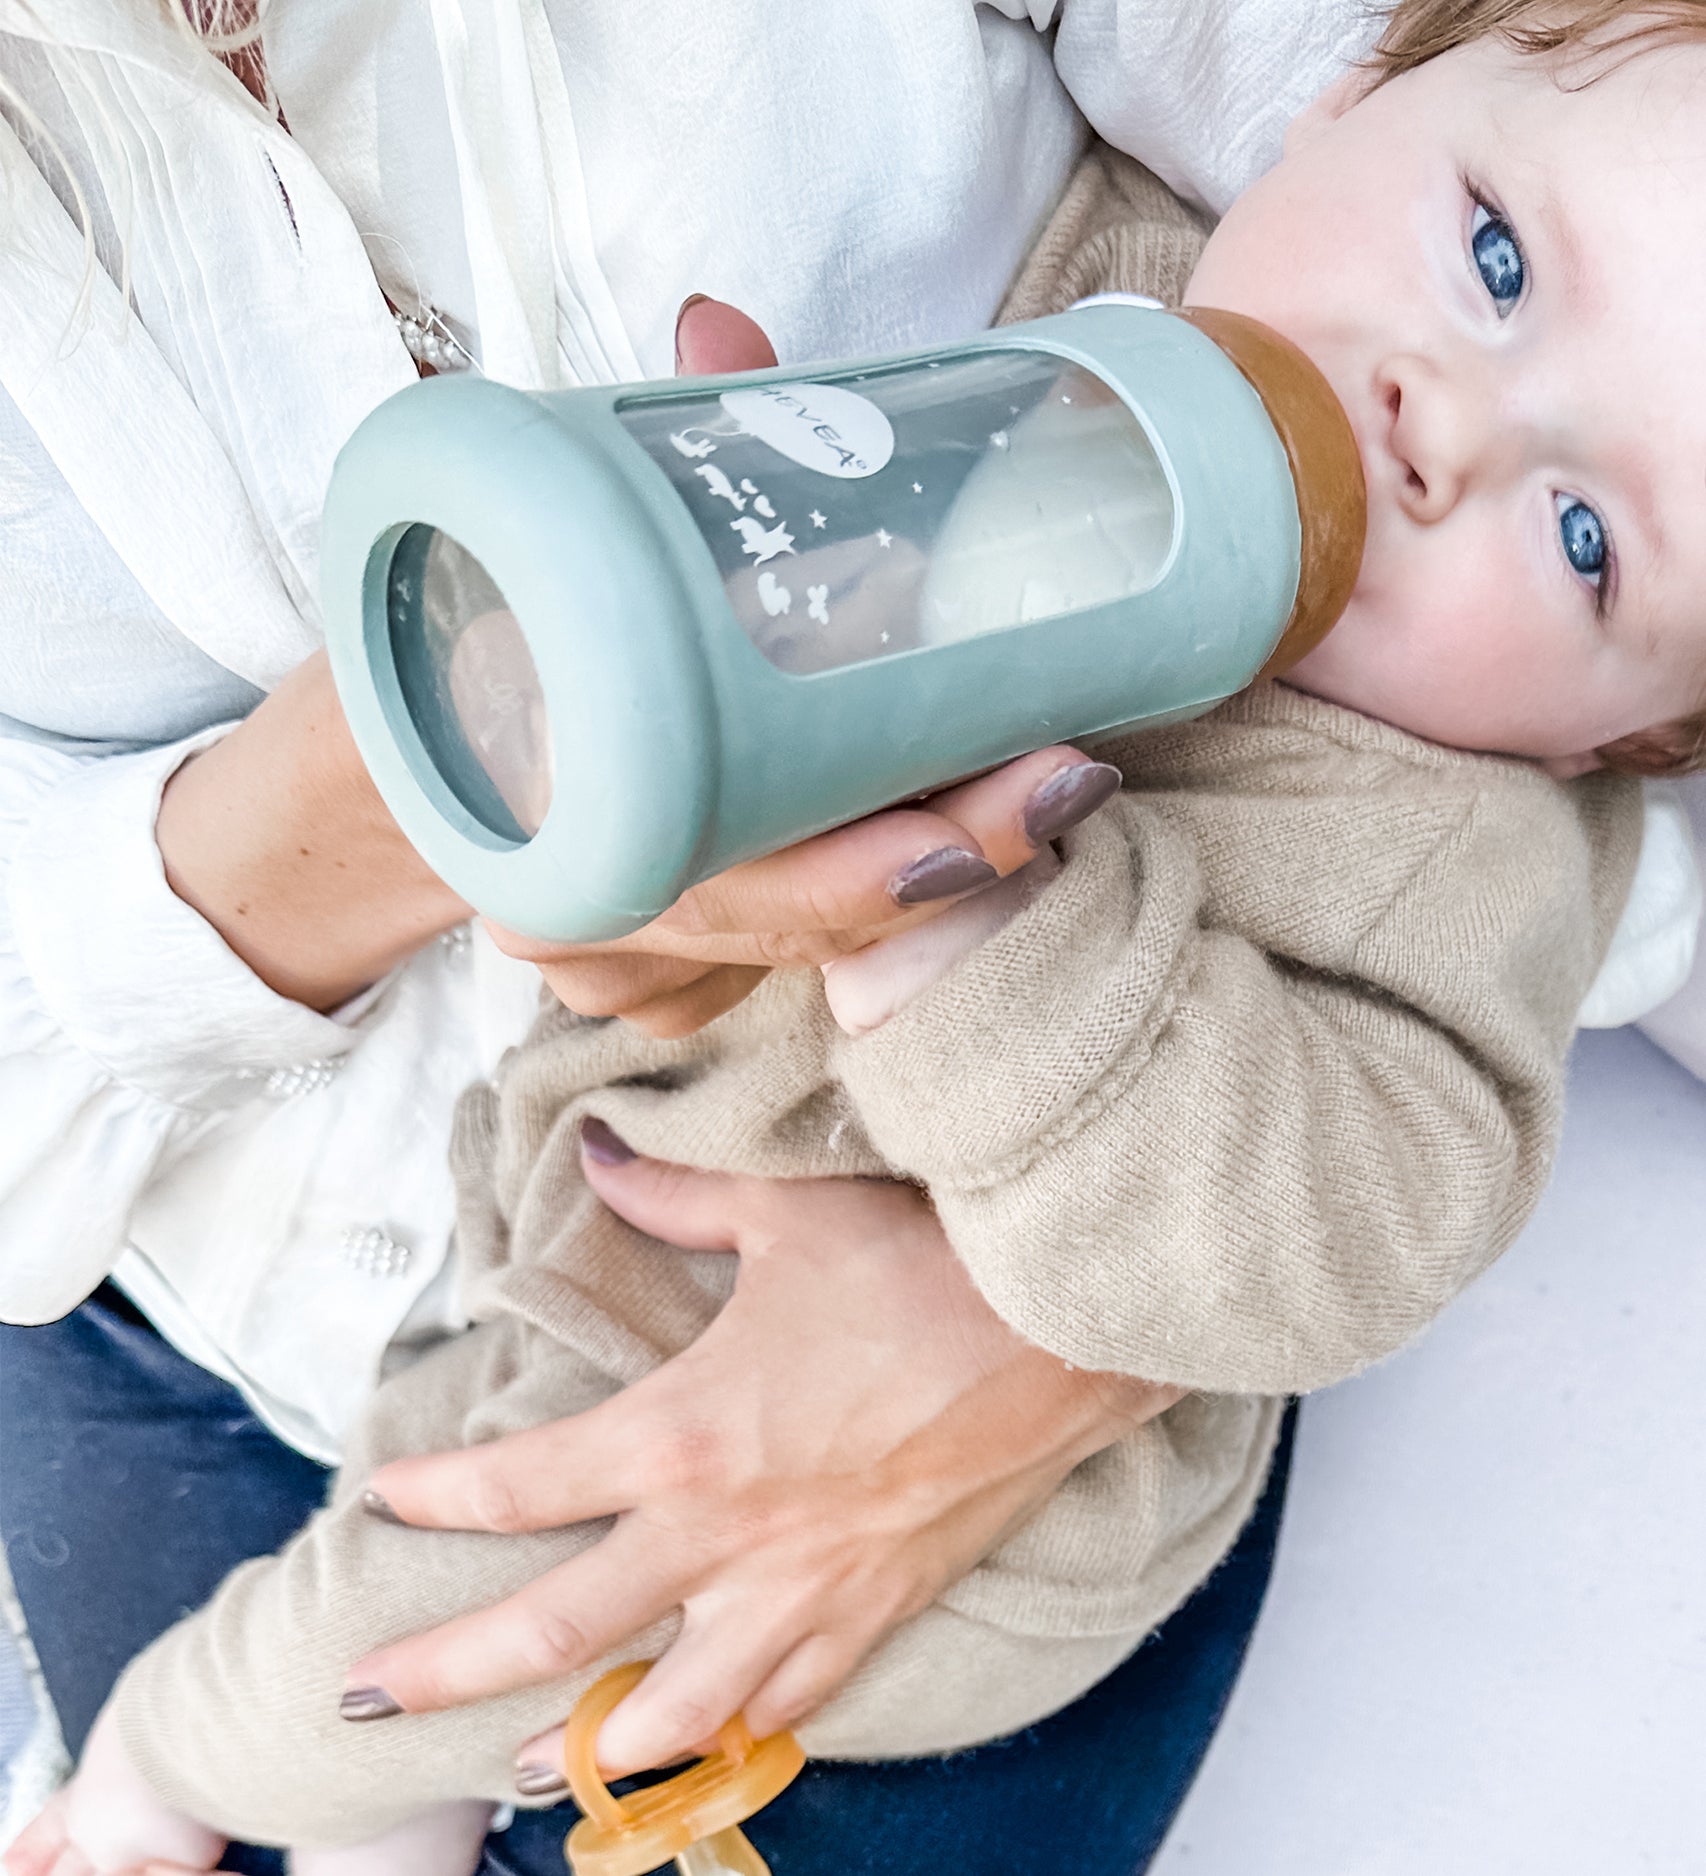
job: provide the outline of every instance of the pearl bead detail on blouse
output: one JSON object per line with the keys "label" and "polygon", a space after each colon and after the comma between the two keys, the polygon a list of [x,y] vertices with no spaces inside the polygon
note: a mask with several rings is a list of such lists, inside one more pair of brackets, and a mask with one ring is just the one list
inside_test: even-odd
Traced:
{"label": "pearl bead detail on blouse", "polygon": [[434,308],[426,307],[419,314],[396,310],[393,315],[400,337],[412,358],[436,372],[456,372],[473,367],[472,355],[451,332],[440,314]]}
{"label": "pearl bead detail on blouse", "polygon": [[413,1258],[412,1248],[400,1242],[380,1225],[352,1225],[343,1232],[340,1249],[345,1262],[362,1274],[379,1278],[399,1277],[406,1274]]}

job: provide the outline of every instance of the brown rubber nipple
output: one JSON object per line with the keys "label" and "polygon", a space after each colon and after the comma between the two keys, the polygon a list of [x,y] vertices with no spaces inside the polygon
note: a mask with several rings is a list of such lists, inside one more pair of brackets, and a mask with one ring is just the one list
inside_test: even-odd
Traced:
{"label": "brown rubber nipple", "polygon": [[1258,679],[1280,674],[1317,645],[1344,612],[1360,570],[1367,525],[1367,498],[1360,454],[1347,415],[1320,371],[1298,347],[1269,327],[1245,315],[1209,307],[1177,308],[1177,314],[1215,341],[1257,391],[1287,453],[1296,487],[1302,535],[1298,590],[1290,619]]}

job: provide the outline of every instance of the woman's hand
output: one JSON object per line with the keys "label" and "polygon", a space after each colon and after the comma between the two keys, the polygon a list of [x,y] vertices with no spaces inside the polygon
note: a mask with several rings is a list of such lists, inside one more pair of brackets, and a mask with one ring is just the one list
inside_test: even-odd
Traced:
{"label": "woman's hand", "polygon": [[582,1015],[622,1017],[656,1037],[680,1037],[737,1005],[775,966],[828,965],[919,927],[959,901],[1030,864],[1049,840],[1100,807],[1119,786],[1119,771],[1061,746],[1033,753],[917,806],[893,809],[734,868],[690,890],[665,914],[629,937],[600,946],[556,946],[493,928],[494,939],[507,953],[536,964],[561,1002]]}
{"label": "woman's hand", "polygon": [[741,1259],[734,1297],[701,1338],[642,1382],[587,1413],[463,1452],[394,1462],[373,1477],[373,1492],[408,1524],[514,1533],[616,1515],[610,1535],[510,1600],[369,1656],[350,1671],[351,1688],[381,1688],[405,1711],[440,1710],[588,1666],[671,1609],[685,1612],[681,1636],[602,1730],[599,1756],[610,1774],[656,1765],[702,1744],[741,1709],[759,1735],[799,1721],[823,1704],[885,1636],[967,1571],[1031,1513],[1074,1465],[1174,1402],[1181,1391],[1073,1369],[1010,1331],[975,1290],[925,1199],[911,1187],[860,1181],[767,1181],[701,1173],[633,1157],[606,1127],[588,1124],[586,1173],[605,1203],[644,1231],[683,1248],[732,1251]]}

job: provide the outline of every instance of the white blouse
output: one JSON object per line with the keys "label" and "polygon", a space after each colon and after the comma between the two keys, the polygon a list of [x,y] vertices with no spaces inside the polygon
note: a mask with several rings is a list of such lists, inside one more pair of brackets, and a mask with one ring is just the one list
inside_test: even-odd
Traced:
{"label": "white blouse", "polygon": [[964,333],[985,325],[1083,147],[1084,119],[1215,208],[1274,157],[1282,124],[1368,37],[1355,0],[720,0],[715,8],[674,0],[273,0],[267,47],[288,133],[158,10],[125,0],[0,1],[0,73],[62,146],[92,207],[99,263],[92,271],[56,165],[0,123],[0,932],[0,1316],[45,1321],[114,1274],[178,1345],[236,1382],[288,1440],[328,1460],[392,1351],[457,1322],[445,1143],[454,1095],[522,1031],[536,981],[476,942],[436,943],[349,1010],[323,1017],[267,990],[166,884],[152,831],[160,790],[187,753],[217,737],[320,641],[315,576],[319,506],[335,452],[365,412],[415,375],[384,301],[437,308],[491,375],[532,387],[668,374],[675,308],[705,290],[751,310],[788,360],[866,351]]}

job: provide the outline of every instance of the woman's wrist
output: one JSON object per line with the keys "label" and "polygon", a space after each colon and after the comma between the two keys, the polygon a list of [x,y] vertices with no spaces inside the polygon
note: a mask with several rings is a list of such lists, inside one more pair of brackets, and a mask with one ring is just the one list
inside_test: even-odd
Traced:
{"label": "woman's wrist", "polygon": [[1117,1441],[1185,1398],[1190,1390],[1181,1386],[1144,1380],[1134,1376],[1111,1372],[1081,1371],[1087,1417],[1099,1440],[1093,1451]]}
{"label": "woman's wrist", "polygon": [[[1125,1437],[1181,1399],[1187,1390],[1122,1374],[1082,1369],[1024,1339],[1018,1332],[1003,1324],[1014,1351],[998,1372],[995,1387],[981,1389],[965,1403],[969,1414],[950,1416],[940,1428],[949,1446],[964,1440],[968,1459],[973,1445],[1001,1456],[1014,1475],[1035,1471],[1048,1489],[1076,1465]],[[950,1475],[957,1468],[938,1453],[926,1462]]]}
{"label": "woman's wrist", "polygon": [[166,784],[155,833],[171,889],[218,930],[231,949],[275,992],[316,1009],[335,1009],[434,937],[469,916],[467,907],[421,860],[401,833],[366,773],[342,715],[324,656],[319,653],[293,672],[231,735],[186,762]]}

